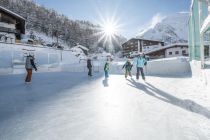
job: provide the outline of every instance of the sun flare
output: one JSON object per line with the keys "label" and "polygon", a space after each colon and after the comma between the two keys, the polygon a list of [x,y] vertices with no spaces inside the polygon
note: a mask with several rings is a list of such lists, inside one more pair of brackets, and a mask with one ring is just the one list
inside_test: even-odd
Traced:
{"label": "sun flare", "polygon": [[102,43],[102,46],[109,50],[109,51],[113,50],[115,46],[114,45],[118,44],[119,46],[121,45],[118,39],[119,34],[124,30],[122,30],[123,24],[119,21],[121,21],[119,17],[117,18],[114,16],[108,16],[110,17],[103,16],[101,15],[99,20],[97,21],[98,25],[98,32],[95,33],[94,36],[98,36],[98,43]]}
{"label": "sun flare", "polygon": [[103,25],[103,32],[104,32],[106,36],[112,36],[117,33],[117,29],[116,25],[115,25],[112,23],[105,23],[107,24]]}

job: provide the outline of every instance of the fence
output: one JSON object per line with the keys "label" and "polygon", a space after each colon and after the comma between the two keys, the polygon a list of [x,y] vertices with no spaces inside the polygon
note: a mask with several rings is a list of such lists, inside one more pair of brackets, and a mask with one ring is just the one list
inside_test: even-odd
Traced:
{"label": "fence", "polygon": [[[39,71],[58,71],[63,70],[61,71],[78,72],[85,72],[87,71],[86,64],[86,60],[82,61],[79,60],[79,58],[72,54],[71,51],[67,50],[62,50],[45,47],[36,46],[19,44],[14,44],[0,43],[0,72],[1,74],[14,73],[21,73],[25,72],[24,66],[26,57],[29,53],[33,54],[35,57],[35,61],[38,67]],[[100,65],[98,61],[93,61],[93,69],[96,73],[100,71]]]}

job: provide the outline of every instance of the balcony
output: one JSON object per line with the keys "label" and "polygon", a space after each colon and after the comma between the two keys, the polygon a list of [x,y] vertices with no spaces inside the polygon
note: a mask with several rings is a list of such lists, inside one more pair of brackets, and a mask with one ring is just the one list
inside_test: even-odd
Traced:
{"label": "balcony", "polygon": [[11,24],[5,23],[0,21],[0,27],[8,28],[12,29],[16,29],[15,24]]}
{"label": "balcony", "polygon": [[20,30],[12,29],[10,28],[0,27],[0,32],[12,33],[16,34],[20,34],[21,33]]}

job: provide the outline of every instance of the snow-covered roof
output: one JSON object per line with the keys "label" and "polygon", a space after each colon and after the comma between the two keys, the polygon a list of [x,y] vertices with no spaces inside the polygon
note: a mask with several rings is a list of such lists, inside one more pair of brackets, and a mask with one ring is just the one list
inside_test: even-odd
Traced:
{"label": "snow-covered roof", "polygon": [[7,13],[11,14],[11,15],[23,20],[27,20],[26,19],[19,15],[1,6],[0,5],[0,10],[1,10]]}
{"label": "snow-covered roof", "polygon": [[132,38],[122,44],[123,45],[127,43],[132,40],[138,40],[151,41],[162,43],[164,43],[164,42],[159,40],[147,39],[141,38],[135,37],[137,38]]}
{"label": "snow-covered roof", "polygon": [[145,52],[145,54],[153,53],[154,52],[166,49],[171,48],[177,46],[188,46],[188,43],[174,43],[176,44],[171,44],[158,48],[156,48],[152,50]]}
{"label": "snow-covered roof", "polygon": [[78,45],[74,47],[79,48],[80,48],[87,51],[90,50],[88,48],[78,44]]}
{"label": "snow-covered roof", "polygon": [[81,48],[75,47],[74,47],[69,50],[80,53],[83,52]]}
{"label": "snow-covered roof", "polygon": [[159,42],[163,42],[163,41],[151,39],[148,39],[136,36],[138,37],[134,38],[129,39],[131,40],[134,39],[138,40],[151,41]]}

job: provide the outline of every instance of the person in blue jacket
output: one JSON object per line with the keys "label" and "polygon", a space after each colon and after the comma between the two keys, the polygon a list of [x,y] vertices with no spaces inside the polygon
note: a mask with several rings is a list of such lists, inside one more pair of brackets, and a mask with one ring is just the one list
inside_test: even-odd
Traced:
{"label": "person in blue jacket", "polygon": [[134,59],[134,63],[136,66],[137,70],[136,79],[139,80],[139,77],[141,71],[141,73],[142,79],[145,80],[144,67],[147,63],[147,61],[144,56],[144,54],[140,54]]}

